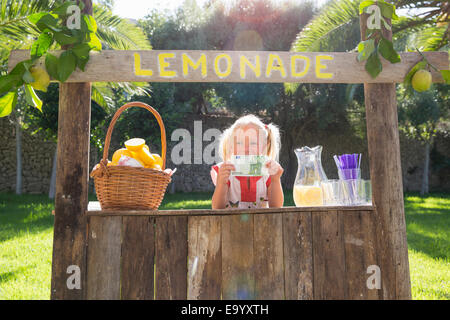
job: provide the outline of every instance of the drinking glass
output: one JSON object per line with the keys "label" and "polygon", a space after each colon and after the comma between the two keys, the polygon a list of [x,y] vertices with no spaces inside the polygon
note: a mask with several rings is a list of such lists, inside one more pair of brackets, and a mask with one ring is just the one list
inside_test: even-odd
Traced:
{"label": "drinking glass", "polygon": [[324,201],[324,205],[339,205],[341,204],[339,195],[340,191],[340,181],[338,180],[331,179],[321,183],[321,185],[323,193]]}
{"label": "drinking glass", "polygon": [[369,180],[364,180],[362,179],[358,181],[357,190],[358,204],[371,205],[372,203],[372,192],[371,181]]}

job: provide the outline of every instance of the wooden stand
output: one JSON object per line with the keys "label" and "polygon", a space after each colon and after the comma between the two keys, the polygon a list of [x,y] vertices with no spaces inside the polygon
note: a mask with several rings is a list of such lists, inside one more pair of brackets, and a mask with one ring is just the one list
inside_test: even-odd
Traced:
{"label": "wooden stand", "polygon": [[[99,54],[92,54],[85,72],[75,72],[60,88],[58,143],[58,156],[51,299],[186,299],[269,299],[410,299],[411,295],[406,234],[395,89],[395,82],[402,82],[407,73],[421,58],[418,53],[401,53],[402,63],[393,64],[383,61],[383,72],[373,80],[357,60],[355,53],[236,52],[196,51],[105,51]],[[375,207],[293,208],[250,210],[207,210],[134,212],[87,211],[90,111],[90,85],[91,81],[280,82],[348,83],[364,83],[370,168]],[[448,69],[448,54],[444,52],[426,53],[427,59],[440,69]],[[369,266],[380,267],[381,289],[370,289],[367,285]],[[67,283],[69,267],[76,265],[81,271],[81,288],[68,288]],[[28,58],[30,52],[14,51],[9,58],[10,71],[18,61]],[[303,70],[288,67],[289,62],[303,62]],[[433,71],[433,82],[442,82],[440,74]],[[367,17],[362,16],[361,29],[364,36]]]}
{"label": "wooden stand", "polygon": [[[236,210],[110,211],[91,210],[87,212],[89,233],[88,238],[87,299],[305,299],[382,299],[382,290],[368,288],[368,267],[379,264],[380,251],[376,248],[374,220],[377,212],[372,206],[354,207],[255,209],[246,211]],[[90,209],[99,209],[98,203],[90,203]]]}

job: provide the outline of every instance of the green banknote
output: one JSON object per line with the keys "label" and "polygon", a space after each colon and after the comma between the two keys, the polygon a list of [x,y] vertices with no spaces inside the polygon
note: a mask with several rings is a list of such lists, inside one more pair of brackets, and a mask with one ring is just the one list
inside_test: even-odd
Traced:
{"label": "green banknote", "polygon": [[268,175],[268,169],[265,165],[269,158],[263,155],[234,155],[231,159],[232,164],[235,166],[235,171],[231,171],[231,175],[238,176],[259,176]]}

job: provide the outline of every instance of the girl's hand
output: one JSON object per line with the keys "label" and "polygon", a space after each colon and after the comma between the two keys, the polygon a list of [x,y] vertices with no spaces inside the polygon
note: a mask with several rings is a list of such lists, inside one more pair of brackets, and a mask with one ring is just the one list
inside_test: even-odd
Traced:
{"label": "girl's hand", "polygon": [[225,162],[219,167],[217,181],[217,185],[221,184],[225,184],[226,185],[229,179],[232,170],[233,172],[235,169],[234,165],[229,162]]}
{"label": "girl's hand", "polygon": [[266,162],[266,167],[268,168],[269,174],[269,175],[274,177],[277,178],[281,177],[284,171],[280,164],[277,162],[273,160],[270,160]]}

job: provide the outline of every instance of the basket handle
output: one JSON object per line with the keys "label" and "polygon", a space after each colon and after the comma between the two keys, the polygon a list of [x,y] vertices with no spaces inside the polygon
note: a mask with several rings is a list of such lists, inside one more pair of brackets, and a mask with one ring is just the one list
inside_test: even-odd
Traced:
{"label": "basket handle", "polygon": [[163,165],[162,168],[163,171],[165,169],[166,161],[166,134],[164,124],[160,115],[153,107],[144,103],[140,102],[131,102],[122,106],[117,110],[112,119],[108,129],[105,141],[105,146],[103,154],[103,158],[102,160],[105,165],[109,162],[107,159],[108,155],[111,137],[112,132],[115,124],[118,118],[123,111],[131,107],[140,107],[146,109],[152,113],[155,117],[159,125],[161,134],[161,143],[162,149],[161,153]]}

